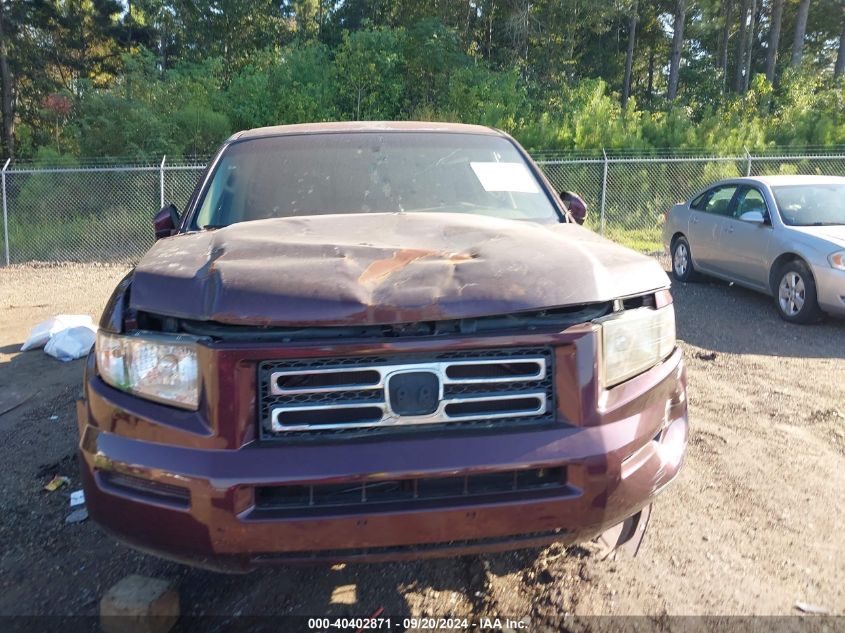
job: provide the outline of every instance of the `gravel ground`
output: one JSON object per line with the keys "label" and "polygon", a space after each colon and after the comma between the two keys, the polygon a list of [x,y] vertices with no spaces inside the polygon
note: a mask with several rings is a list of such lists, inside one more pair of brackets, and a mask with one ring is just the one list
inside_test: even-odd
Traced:
{"label": "gravel ground", "polygon": [[[170,563],[133,551],[104,535],[91,521],[66,526],[69,491],[78,488],[74,402],[81,385],[82,360],[63,364],[39,352],[17,352],[32,325],[60,312],[87,313],[97,317],[125,267],[72,265],[49,267],[13,267],[0,270],[0,413],[0,428],[0,614],[94,615],[103,592],[129,572],[179,580],[183,614],[290,614],[366,617],[383,606],[385,615],[490,616],[528,617],[534,626],[566,614],[642,614],[655,622],[674,614],[795,614],[798,600],[845,615],[845,542],[839,531],[845,512],[845,321],[831,320],[809,327],[783,324],[769,299],[737,287],[715,282],[674,287],[678,334],[688,364],[691,435],[687,461],[680,477],[656,502],[645,544],[636,560],[599,561],[592,544],[415,563],[262,570],[247,576],[223,576]],[[41,489],[56,474],[69,476],[72,486],[49,494]]]}

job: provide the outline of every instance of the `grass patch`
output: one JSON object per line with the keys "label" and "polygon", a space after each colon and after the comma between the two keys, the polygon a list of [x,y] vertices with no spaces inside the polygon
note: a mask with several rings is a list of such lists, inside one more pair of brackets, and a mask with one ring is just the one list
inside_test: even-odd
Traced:
{"label": "grass patch", "polygon": [[619,227],[606,227],[605,237],[634,250],[648,254],[661,253],[664,249],[661,230],[657,227],[647,228],[627,229]]}

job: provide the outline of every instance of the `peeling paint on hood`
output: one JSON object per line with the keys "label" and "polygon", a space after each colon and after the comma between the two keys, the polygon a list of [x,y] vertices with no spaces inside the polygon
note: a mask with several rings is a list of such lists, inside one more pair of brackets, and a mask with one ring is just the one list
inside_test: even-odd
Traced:
{"label": "peeling paint on hood", "polygon": [[233,324],[289,326],[368,325],[478,317],[605,301],[667,287],[669,279],[655,260],[615,244],[576,224],[539,224],[467,214],[413,213],[334,215],[280,218],[241,223],[217,230],[183,234],[158,241],[137,266],[132,284],[131,307],[162,315]]}

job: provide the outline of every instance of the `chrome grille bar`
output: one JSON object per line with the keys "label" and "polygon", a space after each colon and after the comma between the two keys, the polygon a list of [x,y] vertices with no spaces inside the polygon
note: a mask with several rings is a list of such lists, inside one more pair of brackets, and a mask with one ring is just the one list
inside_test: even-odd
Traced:
{"label": "chrome grille bar", "polygon": [[[276,401],[268,405],[267,418],[270,433],[284,433],[347,429],[420,425],[466,421],[544,416],[548,414],[550,381],[548,359],[541,355],[503,356],[496,358],[459,358],[454,360],[411,362],[388,364],[341,366],[287,369],[269,372],[264,394]],[[439,385],[438,406],[432,413],[424,415],[399,415],[392,410],[389,395],[390,377],[409,372],[428,372],[437,376]]]}
{"label": "chrome grille bar", "polygon": [[[350,428],[365,428],[407,425],[418,425],[489,419],[496,419],[539,415],[546,412],[547,399],[545,392],[531,392],[527,393],[507,394],[469,398],[457,398],[441,400],[439,407],[433,414],[425,416],[400,416],[392,413],[385,402],[364,402],[349,404],[314,405],[298,406],[276,406],[271,409],[271,427],[274,432],[289,432],[321,430],[332,430]],[[352,409],[369,409],[378,407],[382,412],[382,416],[379,420],[345,423],[285,424],[279,419],[286,413],[345,410]],[[534,406],[521,407],[498,412],[486,412],[473,414],[451,415],[445,410],[449,405],[512,401],[514,400],[528,400],[535,401]]]}
{"label": "chrome grille bar", "polygon": [[[546,375],[546,360],[542,357],[507,359],[451,361],[432,363],[413,363],[375,366],[371,367],[347,367],[339,368],[277,371],[270,374],[270,395],[287,395],[317,393],[325,393],[348,390],[384,389],[388,376],[394,373],[406,371],[429,371],[438,375],[441,384],[476,384],[542,380]],[[471,369],[475,367],[482,368],[505,368],[513,365],[523,365],[528,366],[520,373],[512,373],[504,376],[452,378],[449,374],[449,370],[455,368]],[[288,378],[334,375],[343,377],[345,373],[349,377],[347,381],[329,386],[295,387],[280,386],[281,381]],[[367,379],[371,373],[378,373],[378,380]]]}

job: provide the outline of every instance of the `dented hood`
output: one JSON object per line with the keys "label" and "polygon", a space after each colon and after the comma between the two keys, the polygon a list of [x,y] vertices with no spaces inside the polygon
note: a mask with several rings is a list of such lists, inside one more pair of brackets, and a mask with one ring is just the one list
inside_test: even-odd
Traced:
{"label": "dented hood", "polygon": [[412,213],[337,215],[282,218],[239,223],[217,230],[183,234],[158,241],[137,266],[132,284],[131,306],[139,310],[178,317],[224,323],[283,326],[381,324],[477,317],[611,300],[668,286],[668,278],[654,259],[625,249],[575,224],[538,224],[465,214]]}

